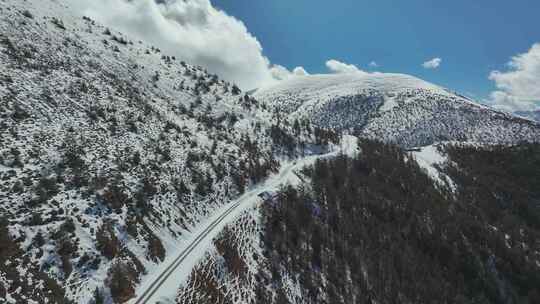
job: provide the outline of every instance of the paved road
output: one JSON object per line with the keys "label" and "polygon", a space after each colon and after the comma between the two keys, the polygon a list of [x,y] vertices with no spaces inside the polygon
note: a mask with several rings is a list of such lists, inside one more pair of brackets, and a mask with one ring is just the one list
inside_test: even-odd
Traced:
{"label": "paved road", "polygon": [[242,211],[248,209],[261,200],[258,196],[259,193],[266,191],[276,191],[281,185],[295,180],[300,183],[299,177],[294,171],[312,163],[321,158],[327,158],[335,156],[340,152],[335,151],[330,153],[322,155],[314,155],[306,157],[293,163],[290,163],[282,167],[279,174],[272,176],[263,183],[244,194],[237,201],[221,212],[221,214],[207,225],[191,242],[146,288],[133,303],[138,304],[155,304],[158,300],[160,294],[165,282],[178,270],[182,269],[182,265],[190,256],[194,252],[201,252],[199,246],[204,246],[206,240],[211,234],[216,235],[218,226],[221,227],[229,220],[234,220],[234,217],[229,217],[234,211]]}
{"label": "paved road", "polygon": [[180,253],[180,254],[155,280],[139,297],[135,303],[140,304],[153,303],[149,300],[157,293],[162,285],[197,247],[202,241],[211,232],[233,211],[243,202],[241,201],[236,203],[225,211],[222,215],[212,222],[206,229],[202,231],[190,245]]}

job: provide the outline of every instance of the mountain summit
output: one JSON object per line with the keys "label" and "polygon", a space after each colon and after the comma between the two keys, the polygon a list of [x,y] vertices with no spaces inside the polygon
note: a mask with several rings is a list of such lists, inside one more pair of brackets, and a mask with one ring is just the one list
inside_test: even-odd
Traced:
{"label": "mountain summit", "polygon": [[[110,304],[123,303],[149,304],[156,303],[374,303],[523,303],[506,299],[529,297],[529,303],[540,303],[540,243],[539,145],[514,143],[540,141],[540,124],[500,112],[410,75],[367,73],[295,77],[251,94],[207,71],[85,16],[76,15],[59,0],[0,0],[0,303]],[[407,151],[403,147],[431,145]],[[509,146],[486,146],[482,144],[513,144]],[[495,300],[479,302],[484,296]]]}
{"label": "mountain summit", "polygon": [[284,111],[297,118],[308,119],[320,126],[345,130],[353,130],[359,135],[407,147],[428,145],[440,141],[468,141],[486,144],[509,144],[525,141],[536,142],[540,137],[540,125],[536,123],[479,104],[468,98],[412,76],[401,74],[369,73],[351,73],[347,74],[315,75],[296,77],[281,82],[274,86],[263,88],[255,93],[255,97],[280,111]]}

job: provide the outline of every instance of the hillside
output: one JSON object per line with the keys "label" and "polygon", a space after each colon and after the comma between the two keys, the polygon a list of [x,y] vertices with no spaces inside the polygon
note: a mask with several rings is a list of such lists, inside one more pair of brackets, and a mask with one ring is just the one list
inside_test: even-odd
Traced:
{"label": "hillside", "polygon": [[479,303],[532,304],[540,301],[540,247],[537,241],[540,236],[540,193],[535,181],[540,177],[539,144],[483,147],[469,144],[441,144],[416,151],[406,151],[396,146],[369,140],[360,140],[359,154],[321,160],[299,172],[301,182],[283,187],[275,198],[244,214],[215,238],[204,259],[193,269],[188,283],[178,292],[177,303],[187,304],[202,303],[282,303]]}
{"label": "hillside", "polygon": [[60,0],[0,0],[0,303],[70,303],[97,304],[174,302],[183,304],[308,303],[538,303],[540,299],[540,195],[539,188],[540,123],[496,111],[450,91],[408,75],[375,73],[297,76],[247,94],[220,77],[77,13]]}
{"label": "hillside", "polygon": [[237,86],[226,82],[200,68],[161,53],[159,49],[105,27],[86,17],[78,16],[58,1],[30,1],[2,0],[0,7],[0,172],[0,239],[0,298],[17,303],[48,299],[50,303],[88,303],[96,299],[123,303],[134,296],[136,286],[176,249],[199,221],[280,167],[280,161],[315,150],[324,150],[332,134],[305,124],[293,130],[285,118],[278,121],[254,99],[241,93]]}
{"label": "hillside", "polygon": [[438,167],[454,181],[456,189],[435,187],[427,174],[414,162],[409,161],[410,155],[398,147],[365,140],[359,145],[363,153],[354,158],[344,157],[320,162],[305,170],[307,182],[297,187],[285,187],[276,202],[263,206],[261,223],[263,256],[257,277],[257,303],[531,303],[540,302],[540,192],[536,182],[540,177],[540,145],[477,147],[466,145],[447,145],[438,147],[449,158]]}
{"label": "hillside", "polygon": [[406,147],[423,146],[442,141],[468,141],[487,144],[510,144],[523,141],[536,142],[540,141],[540,124],[517,117],[478,104],[469,99],[414,77],[402,74],[364,73],[351,74],[314,75],[291,78],[276,85],[258,90],[253,96],[270,106],[287,113],[299,119],[308,119],[317,125],[342,130],[354,130],[360,136],[397,144]]}
{"label": "hillside", "polygon": [[540,110],[535,110],[537,111],[519,111],[514,113],[517,115],[523,117],[528,118],[535,121],[540,122]]}

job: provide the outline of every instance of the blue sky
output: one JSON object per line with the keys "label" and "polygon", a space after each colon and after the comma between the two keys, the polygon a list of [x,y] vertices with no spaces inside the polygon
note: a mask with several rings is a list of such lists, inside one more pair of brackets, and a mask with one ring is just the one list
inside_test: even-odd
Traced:
{"label": "blue sky", "polygon": [[[368,64],[373,60],[379,64],[378,71],[408,73],[466,94],[472,94],[479,99],[486,98],[495,88],[495,84],[487,78],[492,70],[507,70],[506,64],[512,56],[527,52],[533,44],[540,41],[540,1],[534,0],[495,1],[479,0],[457,0],[449,1],[415,0],[402,1],[381,0],[373,1],[351,0],[326,1],[314,0],[212,0],[213,5],[244,22],[249,30],[262,44],[265,54],[272,62],[288,67],[303,66],[310,73],[326,72],[325,62],[332,58],[356,65],[361,69],[370,70]],[[439,56],[443,61],[438,69],[423,69],[421,63]]]}
{"label": "blue sky", "polygon": [[[81,13],[124,33],[157,46],[165,52],[192,64],[201,66],[246,90],[268,86],[300,74],[302,69],[292,69],[301,65],[310,73],[354,73],[358,70],[403,73],[410,74],[470,96],[481,102],[505,111],[528,110],[540,110],[540,47],[540,0],[459,0],[445,1],[423,0],[340,0],[334,1],[306,0],[143,0],[67,0]],[[439,57],[430,70],[421,64]],[[375,68],[368,65],[373,60],[379,65]]]}

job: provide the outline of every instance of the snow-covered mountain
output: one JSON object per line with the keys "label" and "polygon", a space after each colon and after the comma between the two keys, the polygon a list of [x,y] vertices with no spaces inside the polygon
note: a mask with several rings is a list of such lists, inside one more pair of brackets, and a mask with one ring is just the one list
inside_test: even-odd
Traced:
{"label": "snow-covered mountain", "polygon": [[517,115],[523,117],[528,118],[535,121],[540,122],[540,110],[535,110],[537,111],[519,111],[514,113]]}
{"label": "snow-covered mountain", "polygon": [[[327,151],[340,139],[333,130],[354,129],[360,135],[406,146],[419,146],[443,140],[507,143],[540,140],[540,126],[530,121],[498,112],[414,77],[396,74],[332,75],[298,77],[258,91],[251,96],[243,93],[235,86],[204,70],[162,53],[159,49],[101,25],[88,17],[78,16],[59,0],[0,0],[0,303],[123,303],[133,301],[134,293],[161,273],[159,269],[199,236],[198,229],[220,210],[246,193],[257,199],[259,192],[251,187],[273,173],[282,178],[292,176],[309,186],[308,176],[294,168],[303,164],[296,156]],[[266,261],[259,240],[263,227],[257,211],[250,210],[215,242],[215,251],[210,253],[208,273],[196,269],[187,286],[179,291],[179,303],[207,303],[197,274],[211,274],[220,284],[206,281],[211,292],[218,287],[234,303],[254,302],[256,281]],[[433,170],[439,164],[427,160],[424,165]],[[342,146],[354,151],[351,141],[343,140]],[[228,290],[243,285],[235,293]]]}
{"label": "snow-covered mountain", "polygon": [[88,18],[76,15],[60,1],[42,0],[0,0],[0,299],[7,299],[9,303],[92,303],[97,299],[104,299],[106,303],[122,303],[133,297],[136,286],[178,247],[197,223],[278,168],[282,157],[293,157],[302,146],[302,153],[309,153],[310,143],[321,140],[307,124],[295,129],[282,118],[279,124],[255,99],[241,93],[239,89],[200,68],[161,53],[159,49],[107,28]]}
{"label": "snow-covered mountain", "polygon": [[269,105],[298,119],[308,119],[317,125],[339,129],[353,129],[362,136],[398,144],[402,146],[424,146],[440,141],[469,141],[492,144],[496,143],[507,144],[525,141],[540,142],[540,124],[504,113],[476,103],[468,98],[408,75],[376,73],[352,73],[348,74],[302,76],[291,78],[276,85],[258,90],[253,96]]}

